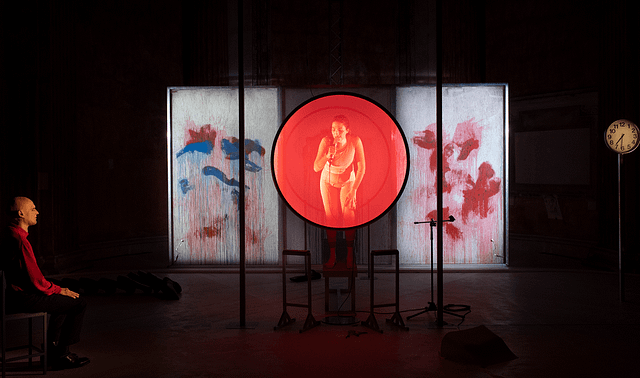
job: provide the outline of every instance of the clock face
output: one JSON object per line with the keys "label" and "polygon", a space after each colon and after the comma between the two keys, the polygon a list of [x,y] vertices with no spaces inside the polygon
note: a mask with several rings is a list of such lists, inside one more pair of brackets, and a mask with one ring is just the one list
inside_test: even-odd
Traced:
{"label": "clock face", "polygon": [[619,154],[626,154],[635,150],[639,143],[639,129],[634,123],[624,119],[613,122],[607,129],[605,135],[605,141],[608,147]]}

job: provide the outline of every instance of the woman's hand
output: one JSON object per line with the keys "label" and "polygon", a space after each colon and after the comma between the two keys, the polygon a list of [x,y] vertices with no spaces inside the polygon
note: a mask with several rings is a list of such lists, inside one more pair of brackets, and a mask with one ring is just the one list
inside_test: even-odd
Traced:
{"label": "woman's hand", "polygon": [[77,293],[67,288],[61,288],[61,290],[60,294],[66,296],[70,297],[74,299],[80,298],[78,297],[81,296]]}
{"label": "woman's hand", "polygon": [[355,189],[351,189],[347,194],[345,201],[345,207],[351,209],[355,210],[356,208],[356,191]]}
{"label": "woman's hand", "polygon": [[326,155],[326,156],[328,160],[332,160],[335,157],[336,149],[335,145],[332,145],[328,147],[328,151]]}

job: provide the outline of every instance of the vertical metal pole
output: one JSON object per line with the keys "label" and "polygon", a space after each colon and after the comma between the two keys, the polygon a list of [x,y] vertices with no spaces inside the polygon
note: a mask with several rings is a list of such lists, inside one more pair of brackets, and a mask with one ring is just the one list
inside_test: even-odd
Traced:
{"label": "vertical metal pole", "polygon": [[372,265],[371,257],[370,238],[370,224],[368,224],[367,227],[367,260],[368,270],[367,275],[368,279],[371,279],[371,275]]}
{"label": "vertical metal pole", "polygon": [[306,254],[304,255],[303,256],[305,260],[305,272],[307,279],[308,302],[307,306],[308,308],[308,316],[312,316],[312,297],[311,274],[311,270],[310,253],[305,249]]}
{"label": "vertical metal pole", "polygon": [[283,314],[286,313],[287,307],[287,302],[286,275],[286,270],[287,256],[283,250],[282,257],[282,279],[283,301]]}
{"label": "vertical metal pole", "polygon": [[619,246],[618,245],[619,263],[618,267],[619,273],[619,299],[621,303],[625,300],[624,295],[624,281],[622,267],[622,214],[621,181],[621,172],[622,154],[618,154],[618,202],[619,230],[618,234],[619,238],[618,242]]}
{"label": "vertical metal pole", "polygon": [[244,153],[245,131],[244,86],[243,37],[243,0],[238,0],[238,71],[239,93],[238,97],[239,109],[239,186],[239,196],[238,200],[239,218],[240,280],[240,327],[245,327],[246,323],[246,277],[245,254],[245,158]]}
{"label": "vertical metal pole", "polygon": [[437,91],[436,95],[437,131],[437,144],[436,148],[437,158],[437,291],[438,302],[437,307],[437,326],[440,327],[444,326],[443,315],[443,225],[442,221],[443,217],[443,153],[443,144],[442,131],[443,127],[442,110],[442,77],[443,73],[442,62],[442,0],[436,0],[436,69]]}
{"label": "vertical metal pole", "polygon": [[433,261],[434,255],[433,250],[434,252],[433,239],[433,222],[430,222],[430,240],[431,244],[430,249],[431,253],[430,257],[431,261],[431,270],[430,274],[431,280],[431,304],[435,304],[434,299],[434,266]]}
{"label": "vertical metal pole", "polygon": [[396,275],[395,280],[395,304],[396,309],[395,313],[398,314],[400,313],[399,300],[399,287],[400,283],[399,276],[399,251],[396,251],[395,256],[395,261],[396,265],[395,274]]}
{"label": "vertical metal pole", "polygon": [[373,260],[373,255],[371,255],[371,261],[370,268],[371,266],[370,279],[370,317],[374,316],[374,274],[373,267],[375,263],[374,258]]}

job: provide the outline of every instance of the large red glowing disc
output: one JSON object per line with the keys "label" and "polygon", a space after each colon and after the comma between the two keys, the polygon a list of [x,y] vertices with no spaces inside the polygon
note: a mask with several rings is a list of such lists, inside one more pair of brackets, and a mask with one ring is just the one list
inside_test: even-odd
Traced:
{"label": "large red glowing disc", "polygon": [[[337,93],[333,92],[312,98],[295,109],[283,122],[274,141],[271,159],[274,182],[280,194],[289,207],[297,214],[309,222],[325,228],[343,229],[359,227],[374,221],[382,216],[393,206],[400,196],[407,181],[409,169],[409,153],[407,141],[399,125],[393,116],[380,105],[363,96],[347,93]],[[347,117],[349,124],[349,134],[360,139],[362,143],[366,168],[356,194],[357,202],[354,217],[347,217],[337,220],[327,217],[321,191],[321,172],[316,172],[313,167],[322,139],[334,140],[331,134],[331,126],[336,114]],[[355,173],[359,170],[355,161],[352,165]]]}

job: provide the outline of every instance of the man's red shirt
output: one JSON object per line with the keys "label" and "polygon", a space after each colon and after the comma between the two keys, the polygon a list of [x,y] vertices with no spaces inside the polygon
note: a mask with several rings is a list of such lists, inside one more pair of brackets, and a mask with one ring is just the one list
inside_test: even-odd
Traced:
{"label": "man's red shirt", "polygon": [[17,291],[30,292],[40,292],[46,295],[59,294],[61,290],[60,286],[54,284],[45,279],[38,265],[30,242],[27,240],[28,232],[16,225],[10,225],[8,238],[2,248],[2,263],[8,285]]}

